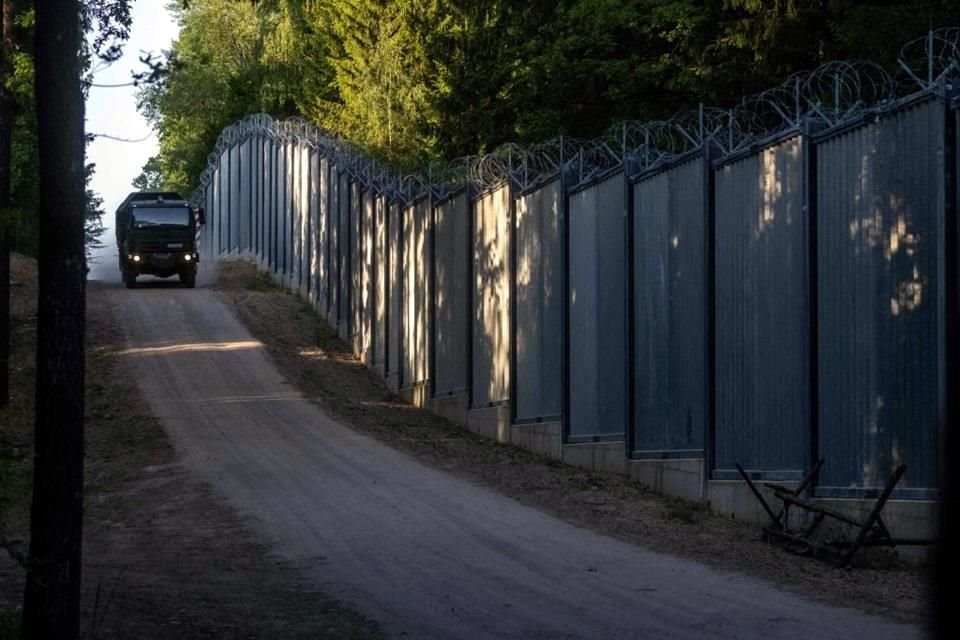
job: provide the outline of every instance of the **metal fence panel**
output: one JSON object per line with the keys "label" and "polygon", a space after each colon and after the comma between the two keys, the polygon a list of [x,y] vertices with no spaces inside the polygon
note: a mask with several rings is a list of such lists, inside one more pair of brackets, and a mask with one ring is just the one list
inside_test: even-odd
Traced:
{"label": "metal fence panel", "polygon": [[362,209],[361,188],[358,182],[351,180],[349,184],[350,202],[349,210],[350,222],[350,263],[351,267],[350,276],[350,309],[349,332],[354,352],[360,353],[362,339],[361,332],[364,310],[362,306],[363,272],[362,237]]}
{"label": "metal fence panel", "polygon": [[716,399],[715,468],[733,475],[737,461],[746,469],[791,477],[807,466],[810,439],[810,353],[807,254],[807,217],[804,211],[804,163],[802,139],[797,136],[716,169]]}
{"label": "metal fence panel", "polygon": [[290,209],[291,213],[290,224],[290,255],[288,265],[288,278],[287,283],[295,289],[299,287],[302,257],[300,239],[302,232],[301,185],[300,176],[300,147],[297,141],[290,141],[289,146],[289,168],[288,172]]}
{"label": "metal fence panel", "polygon": [[328,284],[330,301],[328,315],[328,320],[335,328],[338,324],[340,315],[341,274],[340,267],[340,229],[339,214],[340,210],[339,197],[339,177],[336,166],[330,161],[328,175],[329,198],[328,213],[329,255],[328,261],[329,267],[329,275]]}
{"label": "metal fence panel", "polygon": [[270,153],[271,166],[270,175],[270,190],[268,228],[269,263],[271,272],[275,274],[279,272],[280,265],[278,247],[279,249],[279,213],[281,204],[280,193],[280,146],[276,141],[272,141]]}
{"label": "metal fence panel", "polygon": [[251,141],[247,139],[238,145],[238,157],[239,161],[238,172],[238,205],[236,209],[238,220],[238,247],[241,252],[248,250],[250,246],[249,225],[251,214],[251,194],[250,190],[252,165],[252,155],[250,151]]}
{"label": "metal fence panel", "polygon": [[399,388],[401,368],[401,342],[403,315],[402,298],[401,294],[403,278],[402,259],[403,240],[402,227],[402,218],[400,206],[394,202],[389,205],[388,217],[389,283],[387,290],[388,302],[388,315],[387,350],[388,356],[386,367],[388,384],[395,389]]}
{"label": "metal fence panel", "polygon": [[319,309],[320,297],[321,260],[320,251],[320,226],[319,175],[320,161],[318,152],[312,150],[308,151],[308,188],[309,227],[308,242],[310,261],[308,285],[311,303],[315,309]]}
{"label": "metal fence panel", "polygon": [[707,415],[707,381],[706,296],[707,271],[705,165],[702,156],[640,180],[633,186],[634,268],[634,401],[633,452],[686,452],[693,455],[702,455]]}
{"label": "metal fence panel", "polygon": [[337,325],[338,333],[341,338],[349,339],[350,333],[352,271],[351,266],[350,201],[350,182],[348,173],[344,172],[338,175],[338,199],[339,209],[338,213],[339,275],[338,285],[339,291],[339,300]]}
{"label": "metal fence panel", "polygon": [[284,276],[289,276],[291,269],[291,240],[292,236],[291,227],[292,214],[291,181],[291,170],[292,166],[290,148],[291,144],[288,140],[282,144],[280,155],[279,187],[280,199],[278,233],[280,273]]}
{"label": "metal fence panel", "polygon": [[301,251],[300,290],[302,295],[309,297],[311,293],[312,256],[310,239],[316,227],[312,224],[311,209],[311,186],[310,182],[311,152],[310,148],[305,144],[300,147],[300,157],[299,172],[301,193],[300,197],[301,225],[300,243]]}
{"label": "metal fence panel", "polygon": [[469,200],[465,192],[437,206],[435,213],[435,243],[436,249],[434,269],[435,293],[434,344],[435,352],[434,393],[438,396],[459,394],[466,392],[467,360],[467,327],[468,319],[466,282],[468,271]]}
{"label": "metal fence panel", "polygon": [[624,175],[619,172],[601,182],[569,196],[569,266],[570,396],[569,437],[571,441],[616,438],[625,435],[626,409],[626,330],[625,280],[626,274],[624,199]]}
{"label": "metal fence panel", "polygon": [[251,157],[254,163],[252,178],[252,200],[251,241],[254,254],[259,260],[262,237],[260,236],[261,224],[263,183],[264,173],[262,147],[262,139],[257,135],[252,141]]}
{"label": "metal fence panel", "polygon": [[270,245],[272,238],[271,218],[272,214],[272,203],[274,191],[273,186],[273,180],[274,162],[272,150],[272,141],[265,139],[264,146],[264,167],[265,173],[263,181],[264,186],[263,203],[262,228],[262,241],[263,245],[262,250],[264,264],[269,268],[271,252]]}
{"label": "metal fence panel", "polygon": [[296,275],[297,261],[298,257],[295,252],[295,237],[298,214],[297,208],[296,177],[296,142],[290,141],[286,142],[285,158],[285,191],[284,195],[286,208],[285,229],[285,284],[296,283],[293,279]]}
{"label": "metal fence panel", "polygon": [[510,186],[506,184],[474,201],[473,206],[474,301],[472,335],[473,363],[472,406],[481,407],[508,400],[510,387],[509,344],[510,320],[509,282],[510,230]]}
{"label": "metal fence panel", "polygon": [[237,252],[240,248],[241,210],[241,168],[240,145],[234,145],[229,149],[230,165],[229,188],[230,192],[228,213],[229,217],[229,233],[228,250]]}
{"label": "metal fence panel", "polygon": [[203,228],[201,237],[204,254],[201,259],[213,261],[216,259],[211,241],[213,226],[212,222],[214,207],[214,184],[211,179],[211,183],[206,186],[205,191],[205,204],[204,204],[207,223]]}
{"label": "metal fence panel", "polygon": [[255,253],[257,246],[256,228],[257,214],[257,185],[260,176],[258,164],[259,159],[257,138],[252,137],[247,140],[247,150],[248,166],[246,187],[249,199],[247,209],[247,215],[243,222],[247,229],[246,234],[247,240],[244,246],[249,253]]}
{"label": "metal fence panel", "polygon": [[516,199],[516,301],[516,419],[521,420],[555,417],[562,413],[562,352],[563,346],[562,319],[563,315],[561,233],[562,194],[560,181],[556,180]]}
{"label": "metal fence panel", "polygon": [[375,283],[374,256],[376,249],[375,242],[374,211],[374,195],[371,189],[367,189],[361,192],[362,213],[361,224],[362,237],[361,250],[363,271],[361,280],[362,290],[361,306],[362,312],[361,334],[360,339],[362,361],[369,365],[373,360],[373,336],[375,324]]}
{"label": "metal fence panel", "polygon": [[380,368],[381,373],[385,374],[386,370],[387,318],[387,306],[389,263],[389,248],[387,244],[387,213],[388,203],[385,195],[377,195],[374,200],[374,237],[373,241],[374,279],[374,305],[375,309],[373,326],[373,364]]}
{"label": "metal fence panel", "polygon": [[429,288],[428,284],[429,262],[429,233],[428,220],[430,206],[428,199],[421,199],[416,204],[406,207],[403,211],[403,289],[402,293],[404,310],[403,327],[403,352],[404,366],[402,378],[402,386],[407,387],[425,382],[428,376],[428,312]]}
{"label": "metal fence panel", "polygon": [[217,171],[219,179],[218,181],[217,198],[218,202],[217,211],[217,231],[216,240],[217,242],[216,251],[218,255],[227,250],[227,234],[229,219],[228,213],[229,185],[229,150],[224,150],[221,155],[221,161]]}
{"label": "metal fence panel", "polygon": [[907,463],[907,470],[897,489],[934,488],[939,485],[938,445],[945,356],[943,314],[945,295],[942,277],[944,214],[944,105],[936,99],[896,112],[867,125],[830,138],[817,145],[819,324],[819,444],[826,463],[820,475],[821,491],[883,487],[898,463]]}
{"label": "metal fence panel", "polygon": [[330,258],[331,254],[330,199],[329,160],[318,153],[318,225],[319,259],[318,298],[317,309],[324,317],[328,317],[330,309],[331,281],[331,263]]}

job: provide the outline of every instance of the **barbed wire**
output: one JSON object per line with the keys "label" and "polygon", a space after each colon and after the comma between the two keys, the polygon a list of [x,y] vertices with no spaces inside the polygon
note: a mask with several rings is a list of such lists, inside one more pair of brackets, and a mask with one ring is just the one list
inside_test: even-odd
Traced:
{"label": "barbed wire", "polygon": [[348,141],[298,116],[278,121],[266,114],[253,114],[224,129],[209,155],[192,200],[202,197],[228,150],[253,139],[272,146],[293,143],[318,152],[367,188],[407,204],[427,194],[442,200],[470,184],[481,192],[508,182],[525,190],[563,176],[569,189],[581,185],[621,168],[633,173],[652,169],[713,144],[726,156],[783,135],[803,131],[807,124],[816,124],[821,128],[839,126],[891,108],[919,94],[957,92],[960,79],[960,27],[937,29],[902,46],[896,77],[875,63],[863,60],[829,62],[812,71],[793,74],[780,84],[742,100],[730,110],[705,106],[683,111],[664,121],[621,121],[592,141],[562,136],[527,148],[509,142],[486,154],[430,164],[428,175],[404,174],[365,153]]}
{"label": "barbed wire", "polygon": [[960,78],[960,28],[952,27],[934,30],[922,37],[910,41],[901,48],[898,60],[900,71],[904,72],[915,90],[917,86],[922,90],[933,90],[941,83]]}

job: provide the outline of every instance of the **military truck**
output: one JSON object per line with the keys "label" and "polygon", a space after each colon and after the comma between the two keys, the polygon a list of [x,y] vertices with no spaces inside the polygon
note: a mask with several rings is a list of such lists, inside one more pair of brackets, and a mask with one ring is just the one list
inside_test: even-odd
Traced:
{"label": "military truck", "polygon": [[205,223],[203,208],[195,209],[177,192],[133,192],[126,198],[116,211],[115,229],[120,269],[126,288],[135,288],[137,276],[146,274],[166,278],[176,274],[187,288],[195,287],[199,256],[197,244],[198,228]]}

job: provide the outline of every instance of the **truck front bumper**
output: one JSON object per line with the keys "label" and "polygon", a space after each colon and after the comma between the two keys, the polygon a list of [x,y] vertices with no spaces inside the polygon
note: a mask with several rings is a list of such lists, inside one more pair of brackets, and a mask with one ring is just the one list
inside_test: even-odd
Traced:
{"label": "truck front bumper", "polygon": [[128,270],[137,275],[145,274],[166,277],[176,274],[185,273],[196,270],[199,259],[197,253],[179,252],[165,252],[161,253],[143,253],[129,254],[126,261]]}

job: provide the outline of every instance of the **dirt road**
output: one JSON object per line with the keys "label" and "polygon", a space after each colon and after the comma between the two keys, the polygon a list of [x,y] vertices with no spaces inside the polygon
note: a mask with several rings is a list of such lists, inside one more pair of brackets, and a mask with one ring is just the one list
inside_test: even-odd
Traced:
{"label": "dirt road", "polygon": [[719,573],[695,563],[648,551],[571,526],[495,493],[420,464],[408,456],[336,423],[292,388],[273,367],[259,344],[211,292],[145,283],[134,292],[116,288],[109,294],[121,309],[130,347],[126,352],[155,414],[163,420],[187,469],[249,515],[277,555],[301,568],[305,581],[378,621],[390,637],[439,638],[844,638],[919,638],[921,631],[849,610],[814,604],[753,579]]}

